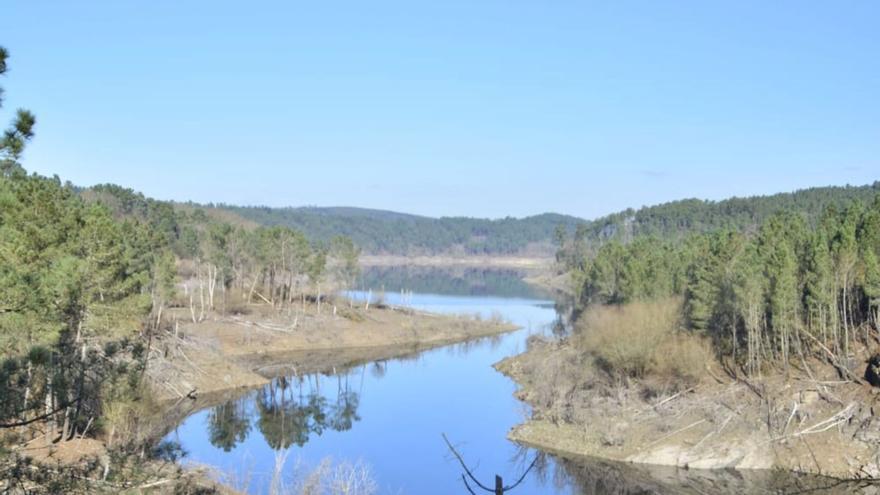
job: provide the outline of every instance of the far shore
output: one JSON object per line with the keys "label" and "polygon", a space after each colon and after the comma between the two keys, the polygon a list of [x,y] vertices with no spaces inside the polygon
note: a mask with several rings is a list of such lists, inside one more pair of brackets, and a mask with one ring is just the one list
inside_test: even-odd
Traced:
{"label": "far shore", "polygon": [[505,256],[478,256],[474,255],[456,256],[449,255],[423,256],[375,255],[361,255],[360,264],[365,267],[417,266],[432,267],[453,267],[460,266],[480,268],[503,268],[537,270],[547,269],[553,265],[554,261],[553,257]]}

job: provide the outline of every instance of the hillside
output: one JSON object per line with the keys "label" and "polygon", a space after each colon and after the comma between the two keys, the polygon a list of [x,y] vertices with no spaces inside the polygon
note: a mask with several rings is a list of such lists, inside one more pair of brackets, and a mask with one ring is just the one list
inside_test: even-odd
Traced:
{"label": "hillside", "polygon": [[[256,206],[208,205],[204,208],[209,214],[239,219],[243,222],[271,226],[287,226],[304,232],[311,240],[326,241],[337,235],[349,236],[368,254],[419,255],[455,254],[470,255],[519,255],[548,256],[555,252],[555,233],[558,226],[564,226],[569,238],[580,224],[586,241],[595,244],[614,238],[626,241],[643,236],[676,239],[690,233],[709,232],[723,227],[748,232],[779,210],[798,211],[812,225],[828,206],[840,207],[854,200],[869,202],[880,189],[880,181],[871,185],[819,187],[766,196],[736,197],[720,201],[686,199],[638,209],[629,209],[589,221],[572,216],[550,213],[523,218],[485,219],[462,217],[434,218],[389,211],[349,207],[301,207],[275,208]],[[180,207],[191,208],[199,205],[185,204]]]}
{"label": "hillside", "polygon": [[337,235],[349,237],[367,253],[405,255],[461,254],[476,255],[526,254],[542,256],[552,255],[555,249],[552,245],[553,233],[559,224],[571,231],[583,220],[575,217],[549,213],[524,218],[484,219],[460,217],[433,218],[387,211],[345,207],[321,208],[316,207],[278,208],[219,205],[209,209],[230,211],[245,219],[264,225],[281,225],[301,230],[311,239],[328,240]]}
{"label": "hillside", "polygon": [[765,196],[737,197],[719,201],[711,201],[696,199],[685,199],[643,208],[637,210],[629,209],[600,218],[588,223],[587,239],[602,240],[615,237],[625,241],[642,236],[654,236],[662,238],[677,238],[687,234],[707,232],[723,228],[728,228],[739,231],[753,230],[767,218],[782,210],[798,212],[813,226],[828,206],[839,209],[856,200],[869,204],[880,190],[880,180],[870,185],[817,187]]}

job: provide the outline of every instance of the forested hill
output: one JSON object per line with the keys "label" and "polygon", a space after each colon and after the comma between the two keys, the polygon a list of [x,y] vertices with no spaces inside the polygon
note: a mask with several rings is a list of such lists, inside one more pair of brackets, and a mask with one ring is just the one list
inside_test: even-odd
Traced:
{"label": "forested hill", "polygon": [[460,217],[433,218],[388,211],[345,207],[320,208],[316,207],[285,208],[247,207],[220,205],[213,208],[234,213],[245,219],[264,225],[280,225],[295,228],[314,240],[328,240],[339,234],[349,237],[367,253],[405,255],[468,254],[485,255],[552,255],[555,249],[552,245],[553,234],[559,224],[571,231],[584,220],[575,217],[550,213],[523,218],[483,219]]}
{"label": "forested hill", "polygon": [[688,234],[708,232],[724,228],[739,231],[753,230],[769,217],[781,211],[788,211],[803,215],[812,226],[828,207],[842,208],[856,200],[869,204],[880,191],[880,181],[876,181],[871,185],[818,187],[765,196],[736,197],[720,201],[711,201],[695,199],[685,199],[634,210],[630,209],[588,222],[586,236],[588,240],[602,240],[613,238],[628,240],[643,236],[653,236],[666,239],[681,237]]}
{"label": "forested hill", "polygon": [[811,188],[788,193],[713,201],[688,199],[637,209],[629,209],[590,221],[571,216],[549,213],[524,218],[484,219],[457,217],[434,218],[380,210],[344,207],[321,208],[317,207],[279,208],[218,205],[207,208],[217,214],[232,215],[256,224],[288,226],[304,232],[310,239],[327,240],[337,235],[350,236],[367,254],[424,255],[451,254],[501,255],[549,255],[555,252],[556,230],[559,225],[564,226],[570,238],[579,224],[587,242],[599,242],[614,238],[626,241],[641,236],[651,235],[666,239],[725,228],[741,231],[753,230],[767,218],[781,210],[799,212],[812,225],[828,206],[842,207],[856,199],[868,204],[880,190],[880,181],[872,185]]}

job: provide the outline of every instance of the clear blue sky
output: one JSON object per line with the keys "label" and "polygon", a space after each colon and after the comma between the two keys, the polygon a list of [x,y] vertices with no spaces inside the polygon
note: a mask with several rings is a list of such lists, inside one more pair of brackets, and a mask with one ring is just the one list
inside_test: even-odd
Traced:
{"label": "clear blue sky", "polygon": [[2,121],[9,121],[13,107],[28,107],[38,116],[37,135],[24,159],[26,168],[84,185],[112,181],[163,199],[273,205],[353,205],[434,215],[517,216],[549,211],[592,217],[624,208],[688,197],[719,199],[733,195],[762,194],[817,185],[868,183],[880,178],[880,12],[878,1],[553,1],[327,2],[121,1],[87,2],[5,0],[0,8],[0,43],[11,51]]}

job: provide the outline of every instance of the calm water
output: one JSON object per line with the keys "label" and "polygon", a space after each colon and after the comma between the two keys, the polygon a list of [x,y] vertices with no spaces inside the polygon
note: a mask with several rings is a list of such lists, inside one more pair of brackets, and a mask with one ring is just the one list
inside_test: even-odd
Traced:
{"label": "calm water", "polygon": [[[188,451],[188,461],[215,467],[234,483],[253,493],[267,493],[277,464],[287,486],[293,486],[323,460],[358,462],[368,466],[381,494],[465,494],[460,467],[450,456],[441,436],[444,432],[460,450],[483,483],[490,486],[498,473],[507,483],[517,479],[536,454],[506,440],[508,429],[527,418],[528,408],[513,397],[514,384],[490,366],[497,361],[523,351],[529,334],[559,332],[558,304],[523,284],[516,273],[474,270],[447,272],[418,270],[386,269],[366,273],[364,286],[383,288],[386,301],[440,313],[499,314],[523,329],[500,337],[426,351],[414,357],[365,364],[336,374],[279,378],[262,390],[248,392],[237,400],[193,414],[167,436]],[[675,470],[651,470],[585,460],[573,461],[544,456],[513,494],[685,492],[689,493],[754,491],[778,486],[768,472],[748,476]],[[416,292],[402,299],[398,290],[433,290],[437,293]]]}

